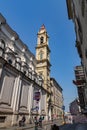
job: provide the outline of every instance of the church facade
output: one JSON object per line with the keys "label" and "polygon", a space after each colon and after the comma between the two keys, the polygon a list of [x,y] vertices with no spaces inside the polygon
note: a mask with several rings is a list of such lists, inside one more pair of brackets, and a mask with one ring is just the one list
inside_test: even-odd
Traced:
{"label": "church facade", "polygon": [[41,77],[35,72],[36,62],[35,56],[31,53],[27,46],[22,42],[17,33],[12,30],[7,23],[5,18],[0,14],[0,126],[14,125],[18,123],[22,116],[23,115],[25,115],[26,119],[26,123],[29,123],[30,119],[32,121],[34,116],[36,116],[40,115],[43,110],[43,114],[44,114],[46,102],[45,104],[45,89],[41,86],[43,85],[42,83],[43,81]]}
{"label": "church facade", "polygon": [[51,108],[49,104],[49,101],[51,97],[51,91],[50,76],[50,66],[51,68],[50,60],[50,56],[49,41],[49,37],[47,33],[46,29],[44,25],[42,25],[40,29],[39,30],[39,31],[37,35],[37,39],[36,54],[36,61],[37,59],[36,69],[37,73],[43,78],[43,86],[46,91],[46,96],[45,94],[46,100],[46,119],[50,119],[48,118],[51,117]]}

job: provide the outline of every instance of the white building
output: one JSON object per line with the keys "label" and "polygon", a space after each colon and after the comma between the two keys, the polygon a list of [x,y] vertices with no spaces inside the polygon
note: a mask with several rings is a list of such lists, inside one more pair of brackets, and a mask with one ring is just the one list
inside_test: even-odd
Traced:
{"label": "white building", "polygon": [[45,92],[44,88],[42,86],[42,79],[35,71],[36,61],[35,57],[30,51],[28,48],[19,37],[17,33],[13,31],[11,27],[7,24],[6,20],[0,13],[0,126],[4,126],[18,124],[18,122],[23,114],[26,118],[26,123],[29,123],[30,119],[32,120],[32,116],[36,116],[41,115],[41,110],[44,110],[45,112],[45,97],[44,99]]}
{"label": "white building", "polygon": [[65,121],[65,123],[68,124],[72,124],[73,122],[73,117],[70,112],[65,112],[65,117],[64,115]]}
{"label": "white building", "polygon": [[[26,119],[26,123],[33,122],[33,119],[36,115],[38,119],[39,116],[44,116],[44,120],[48,120],[50,115],[51,118],[52,112],[52,108],[50,100],[51,98],[51,86],[52,84],[54,88],[54,84],[56,83],[55,89],[55,93],[53,93],[56,97],[54,114],[58,115],[59,113],[57,112],[62,112],[62,108],[61,110],[63,104],[62,99],[62,88],[59,87],[59,91],[56,92],[57,88],[56,89],[57,85],[56,81],[50,82],[50,66],[51,66],[49,57],[50,51],[48,44],[48,36],[45,28],[42,26],[40,31],[38,34],[38,40],[40,40],[38,43],[36,48],[37,50],[36,59],[35,57],[28,48],[23,42],[15,31],[13,31],[11,27],[7,24],[6,19],[0,13],[0,127],[5,126],[16,125],[22,117],[22,115],[25,115]],[[45,79],[43,79],[42,75],[43,75]]]}

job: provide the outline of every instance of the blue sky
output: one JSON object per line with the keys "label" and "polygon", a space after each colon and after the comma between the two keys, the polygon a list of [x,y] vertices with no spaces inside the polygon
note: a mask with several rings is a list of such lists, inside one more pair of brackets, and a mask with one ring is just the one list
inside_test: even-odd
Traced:
{"label": "blue sky", "polygon": [[35,49],[37,42],[37,33],[42,24],[44,24],[47,30],[49,37],[49,46],[51,50],[50,59],[52,67],[51,68],[51,76],[52,78],[53,76],[63,89],[64,102],[66,109],[67,112],[68,110],[69,103],[73,101],[77,96],[77,90],[75,86],[73,85],[72,81],[74,78],[74,68],[75,66],[80,64],[80,60],[75,46],[75,38],[74,25],[72,21],[68,20],[68,17],[66,4],[66,0],[0,0],[0,11],[5,18],[6,18],[7,22],[12,28],[13,30],[17,32],[21,40],[26,44],[27,44],[31,52],[35,54]]}

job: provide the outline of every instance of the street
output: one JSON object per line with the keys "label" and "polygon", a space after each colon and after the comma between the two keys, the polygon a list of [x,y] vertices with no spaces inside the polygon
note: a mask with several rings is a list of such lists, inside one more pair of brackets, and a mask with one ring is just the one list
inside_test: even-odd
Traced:
{"label": "street", "polygon": [[[74,124],[67,124],[60,126],[59,125],[59,130],[87,130],[87,123],[82,124],[80,123],[76,123]],[[38,130],[51,130],[51,125],[45,125],[47,126],[43,126],[43,128],[38,128]],[[57,125],[57,124],[56,123],[56,125]],[[32,130],[33,130],[33,129],[32,128]]]}
{"label": "street", "polygon": [[87,130],[87,124],[83,123],[85,124],[81,124],[77,123],[78,124],[68,124],[61,126],[60,125],[60,130]]}
{"label": "street", "polygon": [[36,129],[34,125],[33,124],[31,125],[27,125],[23,127],[14,126],[9,128],[0,128],[1,130],[52,130],[51,127],[52,125],[55,124],[59,126],[59,130],[87,130],[87,123],[79,123],[69,124],[59,125],[59,122],[55,122],[57,121],[53,122],[53,124],[49,122],[49,123],[44,124],[43,122],[42,128],[38,126],[38,128]]}

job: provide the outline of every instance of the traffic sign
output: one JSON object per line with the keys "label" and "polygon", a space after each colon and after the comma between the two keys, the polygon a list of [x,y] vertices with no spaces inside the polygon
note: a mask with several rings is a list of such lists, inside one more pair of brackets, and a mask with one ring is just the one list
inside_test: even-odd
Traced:
{"label": "traffic sign", "polygon": [[62,109],[63,110],[65,110],[65,106],[63,104]]}

